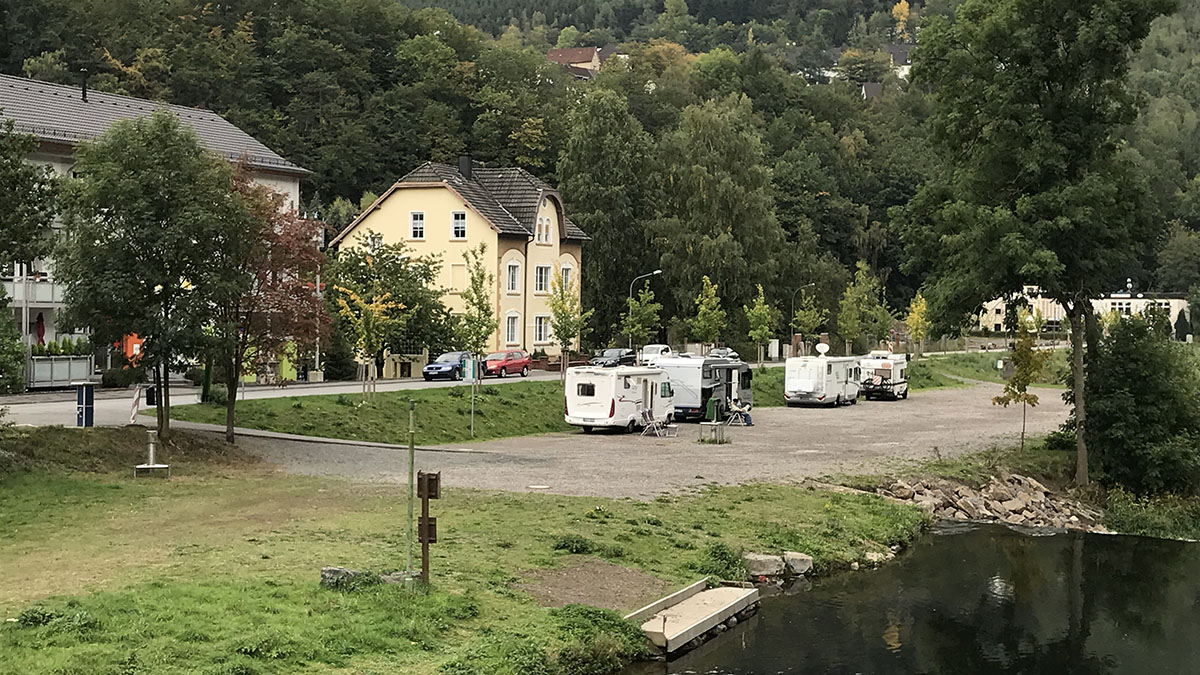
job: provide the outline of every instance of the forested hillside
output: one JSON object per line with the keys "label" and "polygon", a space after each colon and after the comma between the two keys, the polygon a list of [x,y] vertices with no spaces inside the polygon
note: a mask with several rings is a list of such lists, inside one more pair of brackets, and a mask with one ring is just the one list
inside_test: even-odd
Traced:
{"label": "forested hillside", "polygon": [[[389,0],[226,0],[28,0],[0,7],[0,70],[46,80],[79,84],[85,70],[90,87],[216,110],[315,174],[305,187],[306,207],[339,224],[350,220],[359,203],[426,159],[448,162],[467,151],[480,161],[523,166],[562,187],[571,216],[594,237],[585,255],[585,305],[596,308],[593,341],[611,340],[633,271],[662,267],[665,275],[654,286],[667,319],[689,316],[704,273],[712,278],[731,317],[730,335],[745,335],[742,311],[759,283],[786,318],[811,296],[821,329],[838,330],[839,303],[860,261],[893,313],[901,314],[923,279],[919,260],[905,267],[900,235],[902,208],[945,164],[926,141],[931,102],[927,89],[890,75],[881,46],[916,41],[919,61],[920,26],[932,16],[952,14],[957,1],[830,0],[738,2],[726,0],[531,0],[430,0],[441,8],[409,8]],[[1133,81],[1146,100],[1145,112],[1124,134],[1147,175],[1160,221],[1181,221],[1172,236],[1200,247],[1190,228],[1200,227],[1200,68],[1200,0],[1188,0],[1177,15],[1159,19],[1134,64]],[[593,82],[578,82],[544,57],[548,47],[619,43],[627,59],[611,59]],[[829,46],[855,48],[856,69],[842,65],[848,80],[825,80]],[[1164,285],[1181,291],[1200,282],[1200,265],[1183,260]],[[855,79],[884,81],[883,94],[866,102]],[[882,317],[867,333],[887,330]]]}

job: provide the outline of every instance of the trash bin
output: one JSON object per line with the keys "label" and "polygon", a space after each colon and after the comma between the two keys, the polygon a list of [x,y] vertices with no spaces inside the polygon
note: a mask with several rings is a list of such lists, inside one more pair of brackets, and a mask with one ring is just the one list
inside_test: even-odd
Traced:
{"label": "trash bin", "polygon": [[706,403],[705,418],[706,421],[718,421],[718,400],[710,397]]}
{"label": "trash bin", "polygon": [[94,396],[95,384],[91,382],[83,381],[71,383],[75,386],[77,394],[77,427],[90,427],[94,426]]}
{"label": "trash bin", "polygon": [[146,389],[145,400],[147,406],[158,406],[158,396],[157,387],[153,386],[148,386]]}

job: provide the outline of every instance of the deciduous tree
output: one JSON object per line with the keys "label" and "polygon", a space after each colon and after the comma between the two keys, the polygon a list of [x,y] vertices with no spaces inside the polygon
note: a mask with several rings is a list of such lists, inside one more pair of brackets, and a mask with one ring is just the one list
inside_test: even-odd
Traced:
{"label": "deciduous tree", "polygon": [[884,303],[880,283],[865,263],[860,261],[857,265],[854,279],[847,287],[841,299],[837,321],[838,332],[846,342],[847,356],[851,354],[853,344],[864,338],[868,341],[867,346],[871,348],[888,334],[894,319]]}
{"label": "deciduous tree", "polygon": [[647,283],[639,291],[636,297],[627,298],[627,308],[621,319],[621,332],[629,338],[629,343],[631,348],[644,344],[658,333],[661,324],[660,315],[662,304],[655,301],[655,295]]}
{"label": "deciduous tree", "polygon": [[[565,282],[560,268],[556,264],[548,304],[551,310],[550,325],[554,338],[561,348],[564,364],[570,364],[570,355],[577,345],[577,341],[585,337],[593,310],[582,311],[581,307],[578,286],[573,275],[570,282]],[[560,370],[564,381],[566,374],[566,365]]]}
{"label": "deciduous tree", "polygon": [[467,250],[463,256],[467,266],[468,285],[462,296],[466,309],[456,320],[455,331],[459,346],[477,356],[487,349],[488,341],[496,331],[497,326],[492,293],[493,276],[485,262],[486,244],[481,244],[474,248]]}
{"label": "deciduous tree", "polygon": [[928,317],[928,307],[927,302],[921,292],[918,292],[910,304],[905,320],[911,342],[916,345],[918,355],[923,351],[924,345],[930,326],[930,321]]}
{"label": "deciduous tree", "polygon": [[1026,412],[1028,407],[1035,406],[1039,403],[1038,395],[1028,391],[1029,386],[1036,382],[1044,374],[1051,352],[1037,349],[1036,339],[1040,332],[1041,326],[1035,315],[1026,308],[1019,312],[1017,337],[1011,355],[1013,366],[1013,372],[1006,382],[1002,394],[993,398],[993,404],[1006,407],[1011,404],[1020,403],[1022,407],[1021,448],[1023,451],[1026,431]]}
{"label": "deciduous tree", "polygon": [[748,337],[757,347],[759,364],[761,368],[764,358],[764,346],[773,336],[780,317],[780,311],[767,303],[761,283],[757,287],[757,294],[751,306],[743,306],[743,311],[749,325]]}
{"label": "deciduous tree", "polygon": [[821,326],[825,324],[828,318],[828,312],[825,308],[817,306],[814,296],[806,290],[800,290],[799,304],[791,321],[791,328],[802,336],[801,344],[805,354],[813,336]]}
{"label": "deciduous tree", "polygon": [[702,344],[709,345],[717,343],[726,327],[726,314],[721,305],[721,298],[717,295],[718,288],[706,275],[701,278],[702,287],[695,300],[695,315],[689,322],[690,335]]}

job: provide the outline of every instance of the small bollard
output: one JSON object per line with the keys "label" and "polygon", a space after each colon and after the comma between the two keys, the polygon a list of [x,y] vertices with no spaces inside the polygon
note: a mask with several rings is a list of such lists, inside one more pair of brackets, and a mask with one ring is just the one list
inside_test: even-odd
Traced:
{"label": "small bollard", "polygon": [[147,430],[147,462],[134,467],[134,477],[136,478],[143,473],[152,474],[157,471],[162,473],[166,478],[170,478],[170,469],[169,465],[156,463],[156,454],[158,439],[158,435],[156,430]]}

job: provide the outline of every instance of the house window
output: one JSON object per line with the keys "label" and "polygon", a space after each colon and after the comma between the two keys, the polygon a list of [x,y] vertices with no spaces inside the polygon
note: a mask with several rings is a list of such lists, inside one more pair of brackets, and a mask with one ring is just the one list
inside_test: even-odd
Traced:
{"label": "house window", "polygon": [[506,318],[506,343],[510,345],[519,344],[520,340],[520,315],[514,312],[508,314]]}
{"label": "house window", "polygon": [[573,268],[569,266],[563,266],[561,269],[561,275],[563,288],[569,290],[572,288],[572,278]]}
{"label": "house window", "polygon": [[466,239],[467,235],[466,222],[466,212],[454,212],[452,215],[452,239]]}
{"label": "house window", "polygon": [[993,312],[997,315],[1001,315],[1002,313],[1002,309],[1000,308],[996,308]]}
{"label": "house window", "polygon": [[581,397],[591,397],[595,396],[595,383],[579,383],[577,386],[577,395]]}
{"label": "house window", "polygon": [[411,215],[411,239],[424,239],[425,235],[425,223],[424,214],[420,212],[413,212]]}
{"label": "house window", "polygon": [[545,343],[550,341],[550,327],[549,323],[550,317],[546,316],[539,316],[535,318],[535,335],[534,339],[535,343]]}
{"label": "house window", "polygon": [[372,253],[378,253],[382,246],[382,235],[376,233],[370,235],[368,239],[368,250]]}
{"label": "house window", "polygon": [[548,266],[537,266],[535,269],[535,292],[544,293],[549,290],[549,281],[551,272],[551,268]]}
{"label": "house window", "polygon": [[507,290],[511,293],[518,293],[520,290],[520,265],[516,262],[510,262],[507,267]]}

